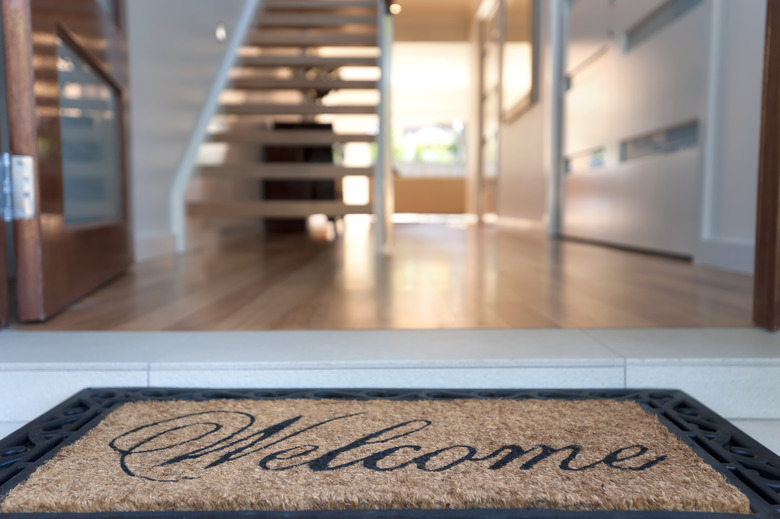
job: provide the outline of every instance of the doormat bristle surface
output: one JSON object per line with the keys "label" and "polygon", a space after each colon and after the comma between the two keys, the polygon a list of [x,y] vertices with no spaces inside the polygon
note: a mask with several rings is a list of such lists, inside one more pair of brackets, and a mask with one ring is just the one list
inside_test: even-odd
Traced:
{"label": "doormat bristle surface", "polygon": [[201,510],[253,510],[534,508],[569,510],[636,510],[750,513],[749,499],[635,402],[600,400],[571,401],[549,400],[361,401],[290,399],[274,400],[145,401],[126,404],[111,413],[85,436],[63,449],[2,499],[0,512],[83,512]]}

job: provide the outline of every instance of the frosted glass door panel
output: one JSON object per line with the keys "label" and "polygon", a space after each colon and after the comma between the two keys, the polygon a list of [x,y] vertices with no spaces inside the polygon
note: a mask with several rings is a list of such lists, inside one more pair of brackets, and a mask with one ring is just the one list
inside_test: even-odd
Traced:
{"label": "frosted glass door panel", "polygon": [[58,38],[57,43],[63,178],[65,224],[94,224],[120,220],[122,216],[122,195],[121,152],[116,90],[67,43]]}

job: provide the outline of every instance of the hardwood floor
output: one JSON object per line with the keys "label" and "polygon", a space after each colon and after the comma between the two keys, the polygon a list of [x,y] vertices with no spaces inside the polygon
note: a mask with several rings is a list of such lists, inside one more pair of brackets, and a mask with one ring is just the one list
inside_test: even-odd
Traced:
{"label": "hardwood floor", "polygon": [[397,224],[393,257],[376,257],[367,224],[350,222],[344,235],[332,243],[303,236],[255,237],[211,250],[137,263],[132,270],[44,324],[16,326],[25,330],[200,330],[526,328],[546,328],[751,326],[752,278],[693,265],[686,261],[567,241],[549,241],[542,233],[492,227]]}

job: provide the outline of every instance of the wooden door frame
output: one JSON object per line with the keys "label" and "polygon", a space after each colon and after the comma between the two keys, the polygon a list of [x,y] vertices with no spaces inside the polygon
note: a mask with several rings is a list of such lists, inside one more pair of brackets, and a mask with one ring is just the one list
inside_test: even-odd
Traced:
{"label": "wooden door frame", "polygon": [[[0,0],[0,6],[4,25],[3,38],[3,49],[6,67],[6,78],[15,78],[6,82],[7,97],[22,100],[8,107],[9,139],[9,150],[11,154],[32,156],[37,169],[37,124],[35,113],[33,59],[31,25],[29,0]],[[41,237],[39,218],[14,221],[15,246],[18,252],[24,248],[27,260],[23,262],[17,262],[17,278],[24,278],[42,270],[42,251],[39,245]],[[29,292],[36,289],[17,284],[17,300],[22,301],[43,297]],[[40,207],[40,199],[36,191],[35,207]]]}
{"label": "wooden door frame", "polygon": [[753,298],[753,321],[758,326],[773,332],[780,330],[780,2],[773,0],[767,1],[762,110],[756,219],[755,260]]}
{"label": "wooden door frame", "polygon": [[[0,329],[8,326],[10,319],[10,309],[11,297],[9,287],[9,283],[7,261],[7,257],[5,223],[2,217],[0,217]],[[0,110],[7,110],[7,106],[4,98],[0,98],[1,103]],[[2,137],[2,133],[8,130],[2,125],[0,125],[0,137]],[[0,151],[6,151],[4,147]],[[5,48],[3,47],[0,41],[0,47]],[[3,210],[0,210],[1,215]]]}
{"label": "wooden door frame", "polygon": [[9,324],[10,316],[10,298],[8,282],[8,275],[6,258],[7,256],[6,246],[5,225],[4,221],[0,217],[0,328],[4,328]]}

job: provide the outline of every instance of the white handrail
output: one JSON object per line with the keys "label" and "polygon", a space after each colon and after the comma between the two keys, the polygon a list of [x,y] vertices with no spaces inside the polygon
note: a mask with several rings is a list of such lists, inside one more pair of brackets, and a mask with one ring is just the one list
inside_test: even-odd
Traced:
{"label": "white handrail", "polygon": [[389,255],[392,245],[392,226],[391,217],[394,211],[394,185],[392,168],[391,119],[391,81],[390,77],[392,44],[394,39],[394,16],[388,12],[387,0],[377,0],[378,31],[379,45],[381,54],[380,61],[381,78],[379,83],[380,101],[378,110],[379,122],[379,131],[377,137],[377,154],[373,187],[373,210],[375,217],[375,236],[376,252]]}
{"label": "white handrail", "polygon": [[208,123],[218,108],[220,95],[227,84],[230,71],[234,63],[238,48],[244,41],[251,28],[256,13],[263,5],[263,0],[246,0],[237,23],[226,47],[223,59],[199,115],[176,173],[169,195],[169,213],[171,234],[175,237],[176,251],[180,253],[186,252],[186,192],[187,186],[196,169],[198,149],[206,138]]}

